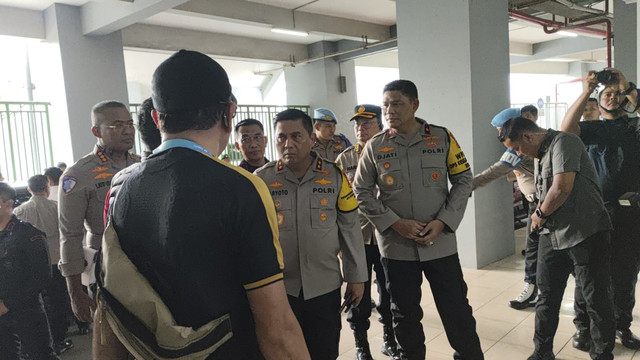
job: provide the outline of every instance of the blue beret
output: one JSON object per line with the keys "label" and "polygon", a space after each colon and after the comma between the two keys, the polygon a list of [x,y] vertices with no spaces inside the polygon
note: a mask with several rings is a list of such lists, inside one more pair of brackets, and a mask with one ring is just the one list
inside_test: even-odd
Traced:
{"label": "blue beret", "polygon": [[495,127],[501,127],[503,126],[505,122],[514,117],[518,117],[521,116],[521,112],[520,108],[508,108],[495,115],[491,122],[491,125]]}

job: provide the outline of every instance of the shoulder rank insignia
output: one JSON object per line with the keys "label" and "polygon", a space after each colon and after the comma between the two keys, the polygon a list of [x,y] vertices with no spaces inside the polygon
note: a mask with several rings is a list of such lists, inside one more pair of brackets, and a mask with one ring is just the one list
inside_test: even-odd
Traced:
{"label": "shoulder rank insignia", "polygon": [[424,126],[424,131],[426,135],[430,135],[431,134],[430,129],[430,128],[429,124],[425,123]]}
{"label": "shoulder rank insignia", "polygon": [[276,169],[278,170],[276,171],[282,171],[284,168],[284,164],[282,160],[278,160]]}
{"label": "shoulder rank insignia", "polygon": [[96,155],[100,160],[103,163],[108,162],[108,159],[102,150],[98,150],[96,153]]}
{"label": "shoulder rank insignia", "polygon": [[323,162],[322,158],[318,157],[316,163],[316,170],[320,171],[321,169],[322,171],[323,166]]}

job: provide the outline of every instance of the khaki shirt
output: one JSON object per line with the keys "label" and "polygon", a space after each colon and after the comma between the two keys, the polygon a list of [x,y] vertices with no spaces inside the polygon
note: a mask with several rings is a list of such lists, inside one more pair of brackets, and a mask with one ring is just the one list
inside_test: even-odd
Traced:
{"label": "khaki shirt", "polygon": [[[443,127],[427,124],[424,120],[416,118],[422,125],[418,131],[406,139],[398,135],[392,129],[379,133],[367,142],[356,173],[354,188],[361,210],[375,226],[377,239],[382,256],[394,260],[417,261],[426,261],[444,257],[457,253],[455,232],[462,219],[471,190],[472,176],[469,165],[458,143],[449,130]],[[399,219],[412,219],[427,223],[436,219],[443,221],[446,227],[432,246],[424,246],[399,235],[391,226]],[[376,185],[380,192],[379,197],[374,196]]]}
{"label": "khaki shirt", "polygon": [[29,200],[18,207],[14,209],[14,215],[19,219],[32,225],[39,230],[46,234],[47,244],[51,265],[57,264],[60,259],[60,247],[59,238],[58,215],[57,203],[48,199],[44,196],[32,196]]}
{"label": "khaki shirt", "polygon": [[[105,197],[110,187],[112,176],[123,168],[117,165],[96,145],[93,151],[65,170],[60,182],[59,200],[60,252],[61,259],[59,265],[62,275],[66,277],[82,273],[85,266],[84,253],[82,248],[86,230],[86,244],[95,249],[100,249],[102,235],[104,230],[103,214],[105,206]],[[137,155],[129,154],[125,167],[141,160]]]}
{"label": "khaki shirt", "polygon": [[[362,153],[363,147],[358,144],[349,147],[337,157],[336,164],[342,169],[350,184],[353,184],[360,156]],[[364,243],[368,245],[372,244],[376,244],[373,224],[365,217],[359,209],[358,211],[358,215],[360,223],[360,227],[363,235]]]}
{"label": "khaki shirt", "polygon": [[321,157],[332,162],[334,162],[338,155],[347,149],[350,145],[350,144],[344,135],[340,136],[335,134],[333,138],[330,142],[329,140],[325,146],[317,140],[311,149]]}
{"label": "khaki shirt", "polygon": [[368,280],[364,245],[357,218],[357,202],[348,182],[340,169],[333,163],[326,161],[313,153],[314,161],[300,181],[280,160],[270,162],[255,172],[268,186],[276,208],[282,250],[284,261],[284,280],[287,294],[298,297],[302,288],[305,300],[326,294],[339,288],[343,280],[337,253],[342,252],[342,265],[345,282],[353,283],[364,282]]}

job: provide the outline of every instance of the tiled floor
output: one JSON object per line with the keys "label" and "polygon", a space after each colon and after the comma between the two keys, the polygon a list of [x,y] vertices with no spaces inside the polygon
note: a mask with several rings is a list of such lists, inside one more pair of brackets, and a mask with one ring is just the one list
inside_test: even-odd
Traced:
{"label": "tiled floor", "polygon": [[[478,270],[462,269],[469,289],[469,300],[473,308],[477,324],[477,331],[487,360],[500,360],[525,359],[533,352],[534,309],[514,310],[507,306],[508,301],[517,296],[522,289],[524,258],[520,253],[523,241],[519,240],[515,255]],[[423,301],[424,317],[422,321],[426,337],[427,360],[451,360],[453,351],[448,342],[434,304],[429,287],[425,280],[423,287]],[[573,348],[570,341],[575,330],[572,323],[573,309],[573,279],[569,279],[560,316],[560,322],[554,343],[554,351],[560,360],[589,359],[589,355]],[[352,333],[344,315],[340,346],[340,360],[355,360],[355,351]],[[90,360],[90,337],[72,337],[77,346],[63,355],[63,360]],[[373,313],[369,338],[374,359],[389,359],[378,351],[382,345],[382,326],[374,320],[377,314]],[[640,360],[640,354],[628,349],[617,343],[614,354],[616,359],[625,360]],[[631,330],[640,335],[640,312],[638,305],[634,314],[634,324]],[[521,238],[523,233],[519,231],[515,233]]]}

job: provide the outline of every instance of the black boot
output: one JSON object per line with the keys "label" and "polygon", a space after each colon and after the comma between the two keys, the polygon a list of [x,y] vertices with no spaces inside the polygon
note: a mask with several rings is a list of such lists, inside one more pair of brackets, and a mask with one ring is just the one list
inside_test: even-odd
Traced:
{"label": "black boot", "polygon": [[367,331],[354,331],[354,335],[356,348],[356,360],[374,360],[371,354],[367,337]]}
{"label": "black boot", "polygon": [[384,326],[383,335],[383,346],[381,350],[382,354],[389,356],[393,359],[400,358],[400,354],[397,349],[397,345],[394,334],[393,328]]}

